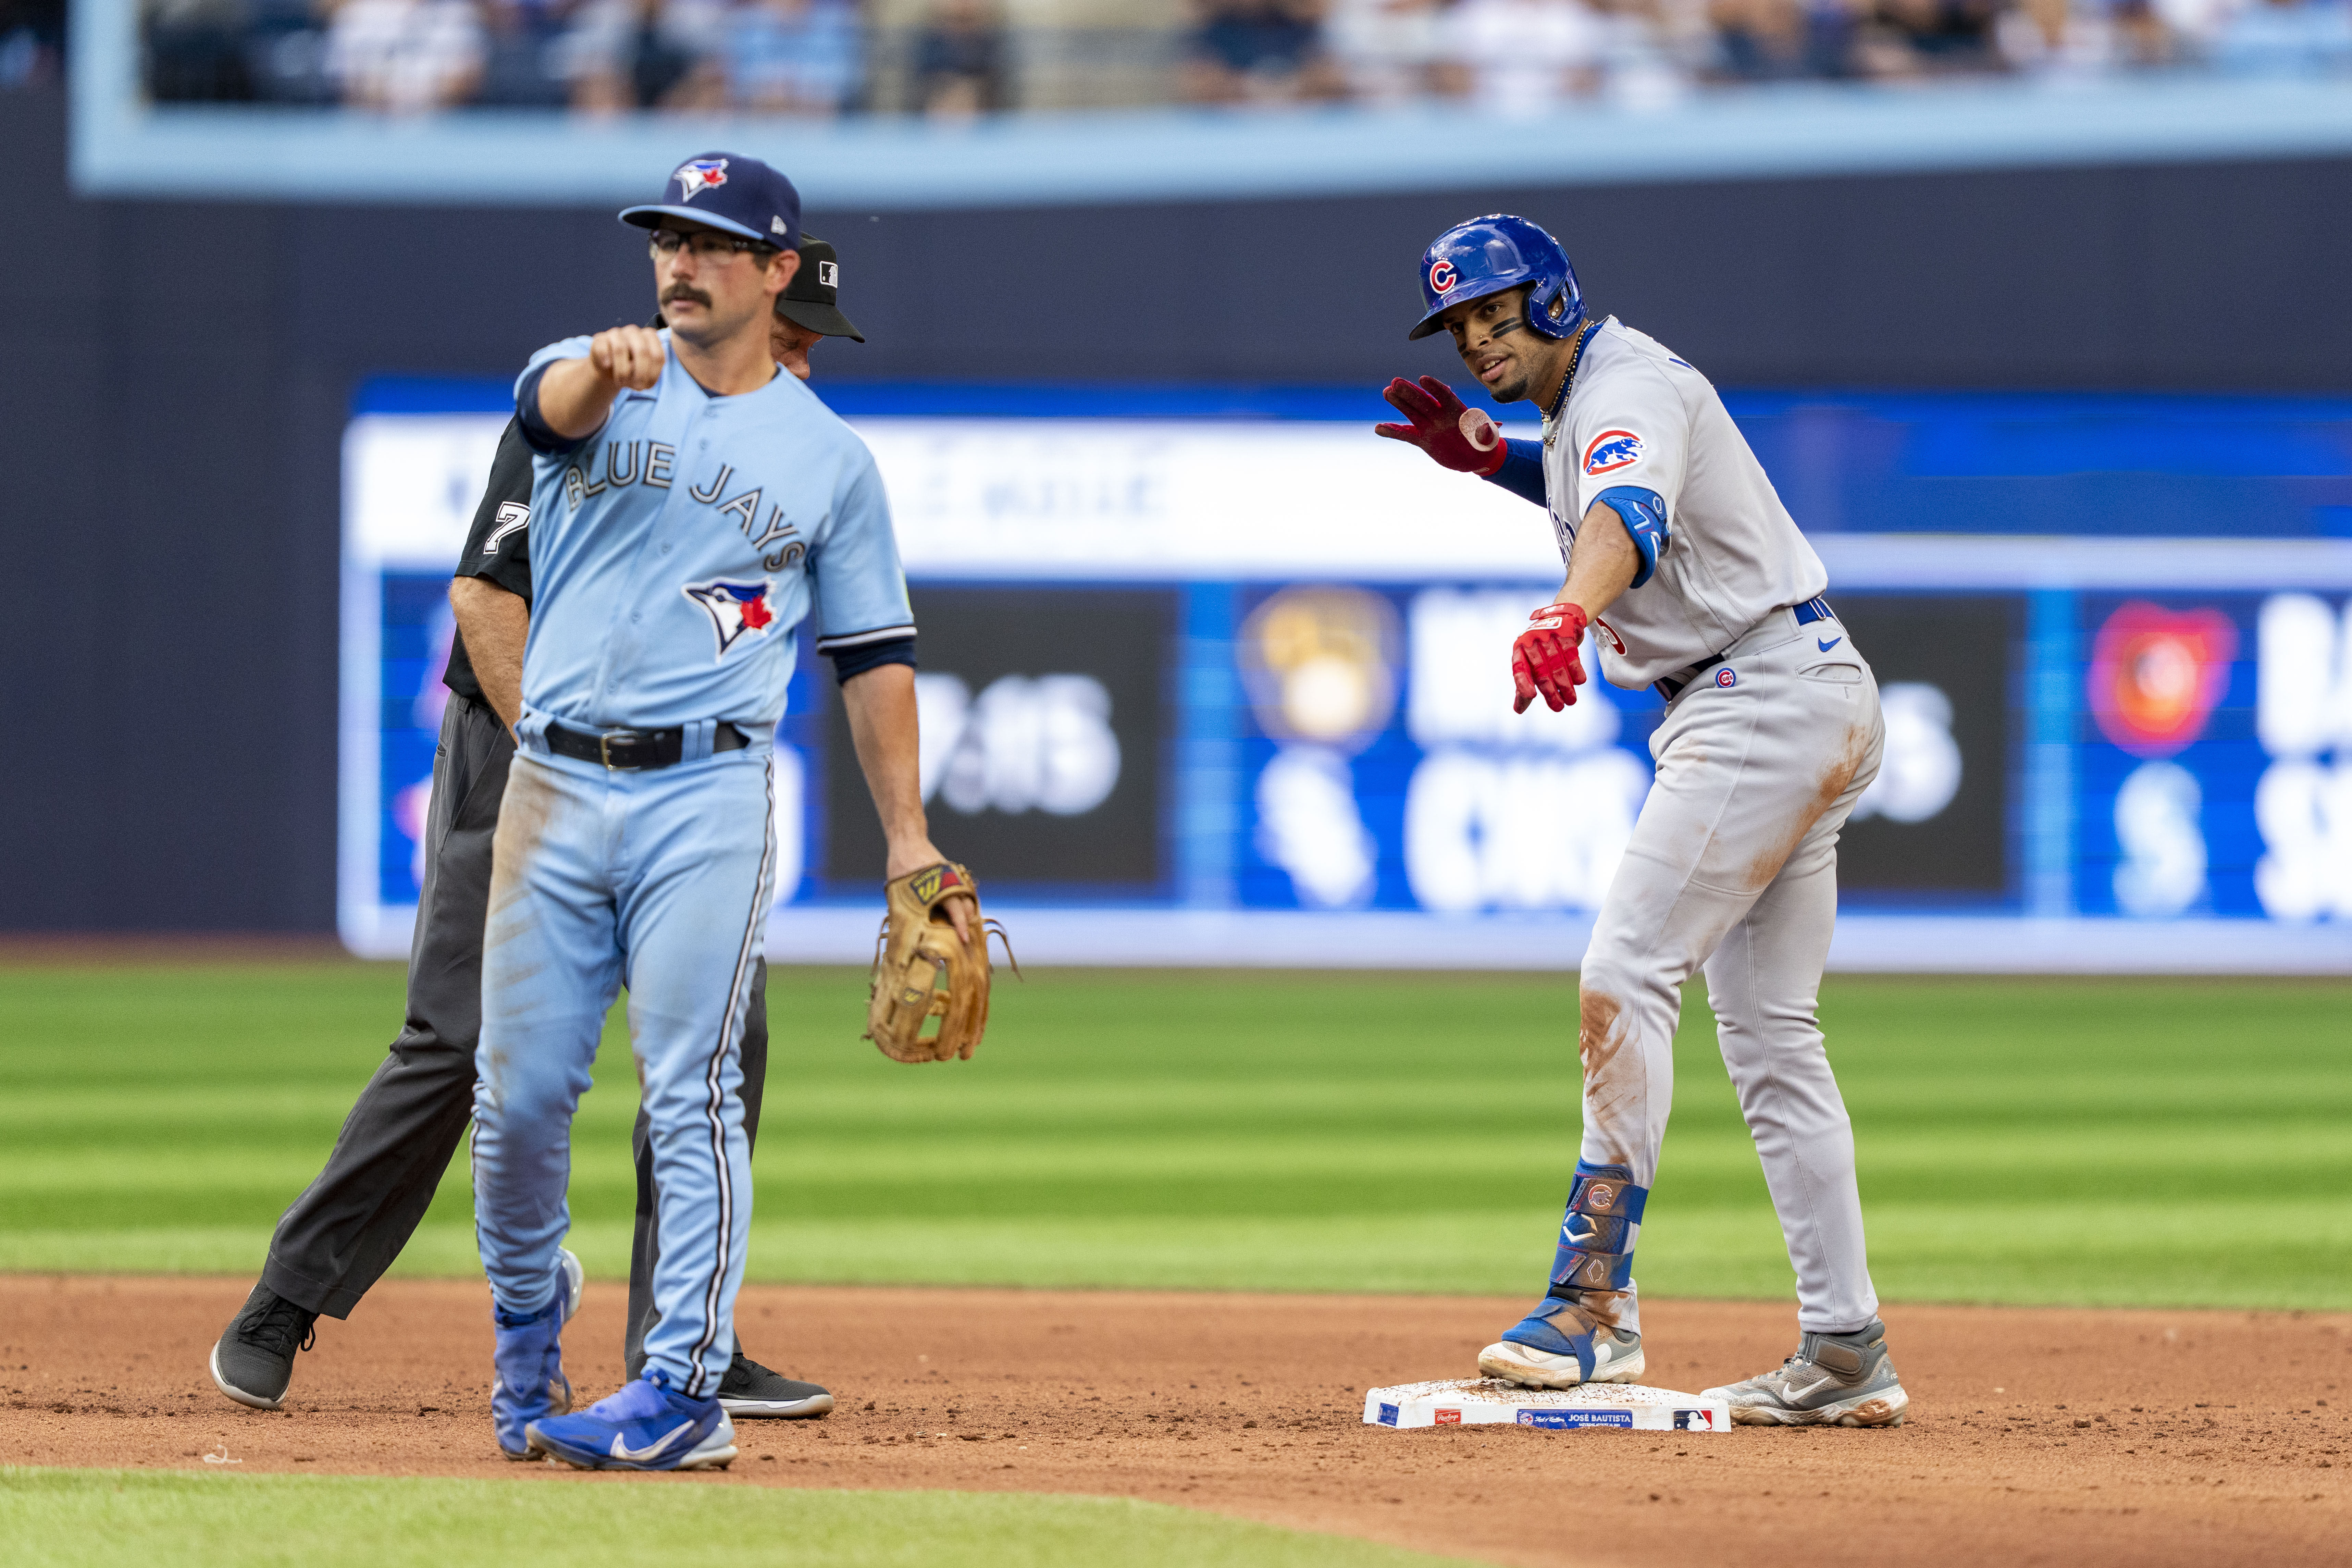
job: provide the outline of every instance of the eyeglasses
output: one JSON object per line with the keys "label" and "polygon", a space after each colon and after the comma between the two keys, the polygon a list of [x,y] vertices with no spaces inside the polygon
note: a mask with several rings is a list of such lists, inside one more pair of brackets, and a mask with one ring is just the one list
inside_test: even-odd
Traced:
{"label": "eyeglasses", "polygon": [[748,252],[759,258],[774,252],[775,247],[758,240],[708,231],[688,234],[675,230],[664,229],[652,232],[649,249],[656,258],[673,258],[685,247],[698,262],[717,263],[727,261],[733,254]]}

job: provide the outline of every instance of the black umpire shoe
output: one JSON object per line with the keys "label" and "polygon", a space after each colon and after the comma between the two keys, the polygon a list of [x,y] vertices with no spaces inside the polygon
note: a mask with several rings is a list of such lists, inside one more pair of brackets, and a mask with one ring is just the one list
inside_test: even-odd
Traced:
{"label": "black umpire shoe", "polygon": [[825,1389],[814,1384],[788,1378],[748,1358],[739,1347],[719,1389],[718,1399],[723,1409],[733,1418],[776,1418],[797,1419],[824,1416],[834,1409],[834,1396]]}
{"label": "black umpire shoe", "polygon": [[317,1315],[257,1283],[245,1304],[214,1347],[210,1359],[210,1372],[219,1390],[233,1401],[258,1410],[277,1410],[281,1405],[290,1380],[296,1352],[312,1348]]}

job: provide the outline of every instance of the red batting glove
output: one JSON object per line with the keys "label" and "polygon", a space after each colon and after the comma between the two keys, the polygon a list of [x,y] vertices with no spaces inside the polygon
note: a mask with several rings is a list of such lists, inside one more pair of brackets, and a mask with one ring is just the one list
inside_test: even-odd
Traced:
{"label": "red batting glove", "polygon": [[1523,713],[1539,693],[1555,713],[1576,701],[1575,687],[1588,679],[1580,662],[1580,645],[1589,621],[1583,609],[1573,603],[1553,605],[1535,612],[1513,645],[1512,669],[1516,691],[1514,711]]}
{"label": "red batting glove", "polygon": [[1417,384],[1396,377],[1383,392],[1387,401],[1409,420],[1409,424],[1378,424],[1373,428],[1376,435],[1417,445],[1436,463],[1454,470],[1487,477],[1499,470],[1509,453],[1499,428],[1484,412],[1469,409],[1446,384],[1433,376],[1422,376]]}

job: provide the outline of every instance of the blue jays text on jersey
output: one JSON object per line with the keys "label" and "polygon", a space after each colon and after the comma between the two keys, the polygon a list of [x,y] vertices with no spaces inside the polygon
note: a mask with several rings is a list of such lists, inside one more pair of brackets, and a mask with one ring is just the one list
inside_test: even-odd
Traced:
{"label": "blue jays text on jersey", "polygon": [[[882,480],[865,445],[795,377],[780,372],[761,389],[726,397],[711,396],[671,357],[654,390],[623,392],[600,430],[579,443],[535,441],[531,549],[540,597],[526,648],[522,685],[526,714],[586,729],[668,727],[707,720],[770,726],[781,716],[794,657],[793,629],[814,608],[826,650],[914,633]],[[518,383],[518,396],[535,405],[538,376],[549,363],[587,355],[591,340],[579,336],[540,350]]]}

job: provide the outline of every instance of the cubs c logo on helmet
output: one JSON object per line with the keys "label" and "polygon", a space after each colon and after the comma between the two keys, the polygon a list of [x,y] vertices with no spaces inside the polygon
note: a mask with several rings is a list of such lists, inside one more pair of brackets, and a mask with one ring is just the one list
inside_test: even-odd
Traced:
{"label": "cubs c logo on helmet", "polygon": [[1433,292],[1442,295],[1453,289],[1458,282],[1458,274],[1453,260],[1441,258],[1432,264],[1429,272],[1429,281]]}
{"label": "cubs c logo on helmet", "polygon": [[726,168],[729,160],[718,158],[693,160],[679,167],[672,177],[681,185],[681,201],[690,200],[703,189],[721,186],[727,183]]}
{"label": "cubs c logo on helmet", "polygon": [[1619,428],[1600,433],[1588,447],[1582,458],[1582,471],[1587,477],[1604,474],[1631,466],[1640,460],[1643,454],[1643,446],[1640,436]]}

